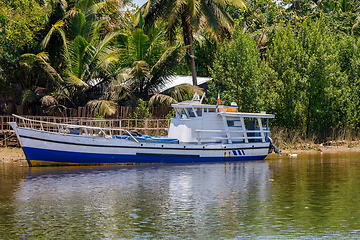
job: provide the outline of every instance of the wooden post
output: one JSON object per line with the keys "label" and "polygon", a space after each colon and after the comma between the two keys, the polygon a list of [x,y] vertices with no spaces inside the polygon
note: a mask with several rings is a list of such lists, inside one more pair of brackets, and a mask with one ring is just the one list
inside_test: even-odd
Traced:
{"label": "wooden post", "polygon": [[[120,118],[119,123],[119,128],[122,129],[122,120]],[[122,133],[123,132],[120,132],[120,136]]]}
{"label": "wooden post", "polygon": [[157,119],[157,134],[159,137],[159,119]]}
{"label": "wooden post", "polygon": [[4,117],[3,115],[0,119],[0,128],[2,134],[4,130]]}
{"label": "wooden post", "polygon": [[148,119],[145,119],[145,127],[144,125],[145,129],[145,134],[148,135]]}

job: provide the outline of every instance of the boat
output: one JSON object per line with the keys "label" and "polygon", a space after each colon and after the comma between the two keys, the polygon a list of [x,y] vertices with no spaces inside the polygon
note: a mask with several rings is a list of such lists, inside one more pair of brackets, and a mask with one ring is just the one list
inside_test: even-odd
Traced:
{"label": "boat", "polygon": [[264,112],[258,113],[247,113],[237,112],[237,106],[233,104],[230,106],[202,104],[204,94],[201,98],[197,95],[191,100],[171,105],[175,110],[175,116],[171,119],[167,137],[142,135],[138,132],[120,128],[101,127],[41,121],[14,115],[18,122],[9,122],[15,132],[30,166],[73,165],[110,164],[176,163],[190,163],[209,162],[263,160],[273,149],[280,155],[280,151],[273,145],[270,135],[269,120],[276,116]]}

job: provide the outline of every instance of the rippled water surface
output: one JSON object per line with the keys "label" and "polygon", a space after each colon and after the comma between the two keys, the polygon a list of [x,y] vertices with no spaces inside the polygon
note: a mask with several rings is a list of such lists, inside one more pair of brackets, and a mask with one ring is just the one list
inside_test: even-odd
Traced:
{"label": "rippled water surface", "polygon": [[28,168],[18,163],[0,163],[0,239],[37,239],[41,238],[76,239],[209,239],[306,239],[322,238],[331,239],[351,238],[360,239],[360,153],[341,153],[337,154],[302,154],[295,158],[270,156],[264,161],[225,163],[174,165],[143,165],[139,166]]}

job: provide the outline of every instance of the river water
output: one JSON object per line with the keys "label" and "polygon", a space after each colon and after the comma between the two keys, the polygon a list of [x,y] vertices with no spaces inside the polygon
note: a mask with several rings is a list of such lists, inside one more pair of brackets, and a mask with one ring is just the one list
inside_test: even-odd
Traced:
{"label": "river water", "polygon": [[0,239],[173,239],[356,239],[360,239],[360,153],[345,153],[327,154],[313,153],[299,155],[295,158],[284,157],[279,158],[273,153],[264,161],[225,163],[173,165],[140,165],[136,166],[27,168],[24,163],[0,163]]}

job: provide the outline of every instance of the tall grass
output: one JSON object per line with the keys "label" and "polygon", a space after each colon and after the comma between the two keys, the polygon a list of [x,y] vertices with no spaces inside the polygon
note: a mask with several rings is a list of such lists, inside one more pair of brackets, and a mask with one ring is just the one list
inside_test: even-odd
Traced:
{"label": "tall grass", "polygon": [[316,133],[306,133],[306,131],[295,129],[289,129],[282,127],[272,126],[271,131],[271,136],[276,146],[284,150],[317,150],[320,145],[342,145],[346,144],[350,147],[354,147],[359,146],[360,132],[358,131],[350,130],[346,128],[332,130],[331,132],[325,135]]}

